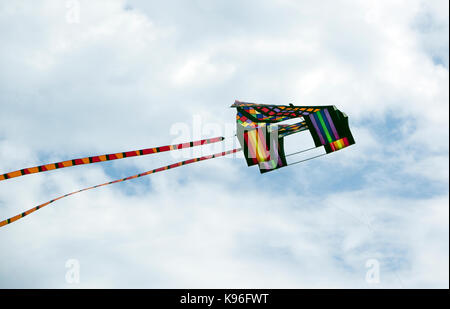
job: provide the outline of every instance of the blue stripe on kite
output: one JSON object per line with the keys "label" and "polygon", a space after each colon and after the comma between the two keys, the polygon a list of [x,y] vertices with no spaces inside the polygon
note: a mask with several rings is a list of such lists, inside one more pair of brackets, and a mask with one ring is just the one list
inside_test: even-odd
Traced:
{"label": "blue stripe on kite", "polygon": [[[327,137],[327,135],[318,117],[317,113],[314,113],[313,116],[318,127],[320,131],[320,133],[326,141],[328,140]],[[328,142],[323,142],[323,146],[324,145]]]}
{"label": "blue stripe on kite", "polygon": [[321,116],[322,114],[322,119],[323,119],[328,131],[329,132],[332,139],[334,142],[336,139],[336,138],[333,133],[330,125],[326,116],[324,112],[324,110],[320,110]]}
{"label": "blue stripe on kite", "polygon": [[309,116],[312,123],[316,131],[316,133],[317,133],[322,144],[323,145],[325,145],[325,142],[324,137],[323,137],[321,132],[315,119],[314,114],[310,114]]}

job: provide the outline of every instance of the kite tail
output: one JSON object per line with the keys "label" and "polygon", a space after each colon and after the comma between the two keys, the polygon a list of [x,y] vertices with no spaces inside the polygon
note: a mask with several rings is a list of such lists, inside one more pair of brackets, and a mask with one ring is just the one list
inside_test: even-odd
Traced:
{"label": "kite tail", "polygon": [[82,158],[74,159],[27,168],[3,174],[0,174],[0,181],[35,173],[43,172],[72,166],[81,165],[114,160],[137,156],[147,155],[155,153],[165,152],[175,150],[204,145],[219,142],[224,140],[224,137],[214,137],[216,138],[205,139],[194,141],[178,144],[157,147],[110,154],[100,155]]}
{"label": "kite tail", "polygon": [[22,213],[10,218],[0,222],[0,227],[4,226],[20,219],[58,200],[71,195],[92,189],[128,180],[137,178],[166,170],[193,163],[223,156],[230,154],[235,153],[241,150],[240,148],[235,149],[211,155],[199,157],[187,160],[182,161],[169,165],[161,167],[138,174],[124,178],[116,180],[93,186],[76,191],[63,195],[44,203],[34,207]]}

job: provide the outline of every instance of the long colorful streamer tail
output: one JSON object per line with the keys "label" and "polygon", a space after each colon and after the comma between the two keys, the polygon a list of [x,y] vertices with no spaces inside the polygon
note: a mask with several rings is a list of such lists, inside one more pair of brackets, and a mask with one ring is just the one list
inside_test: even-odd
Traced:
{"label": "long colorful streamer tail", "polygon": [[65,197],[78,193],[92,189],[128,180],[137,178],[151,174],[174,168],[192,163],[206,160],[223,156],[230,154],[235,153],[241,150],[240,147],[232,150],[222,152],[211,155],[199,157],[174,163],[173,164],[161,167],[138,174],[124,178],[116,180],[93,186],[89,187],[60,196],[49,201],[34,207],[22,213],[8,219],[4,220],[0,222],[0,227],[2,227],[18,220],[56,201]]}
{"label": "long colorful streamer tail", "polygon": [[178,144],[143,149],[117,153],[100,155],[82,158],[74,159],[53,163],[18,170],[0,175],[0,181],[35,173],[43,172],[51,170],[74,166],[114,160],[157,153],[169,151],[210,144],[222,141],[226,138],[224,137],[214,137],[216,138],[205,139],[194,141]]}

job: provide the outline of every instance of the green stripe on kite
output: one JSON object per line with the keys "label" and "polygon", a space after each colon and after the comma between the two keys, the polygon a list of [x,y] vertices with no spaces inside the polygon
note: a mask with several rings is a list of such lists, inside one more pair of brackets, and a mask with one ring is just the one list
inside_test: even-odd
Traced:
{"label": "green stripe on kite", "polygon": [[318,117],[323,129],[324,129],[324,131],[329,142],[330,144],[332,141],[332,139],[330,133],[329,133],[325,123],[321,115],[320,111],[315,114],[318,116]]}

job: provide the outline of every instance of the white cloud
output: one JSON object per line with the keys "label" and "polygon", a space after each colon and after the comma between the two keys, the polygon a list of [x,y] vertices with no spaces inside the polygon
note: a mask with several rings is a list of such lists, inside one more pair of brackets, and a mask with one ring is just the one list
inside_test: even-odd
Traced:
{"label": "white cloud", "polygon": [[236,70],[233,64],[226,63],[224,64],[220,64],[212,63],[207,55],[200,55],[188,59],[174,75],[173,80],[176,85],[192,86],[193,84],[200,85],[207,83],[215,82],[219,83],[231,76]]}

